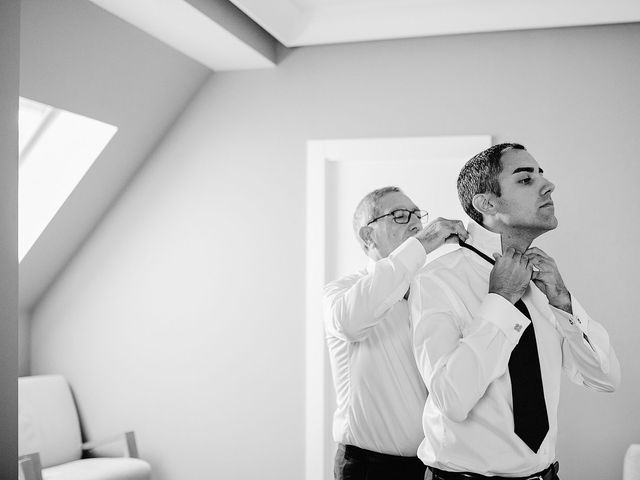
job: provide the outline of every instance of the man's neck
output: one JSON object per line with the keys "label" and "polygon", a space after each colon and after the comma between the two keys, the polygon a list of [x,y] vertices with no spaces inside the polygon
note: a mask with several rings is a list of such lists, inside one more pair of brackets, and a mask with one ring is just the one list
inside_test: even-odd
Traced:
{"label": "man's neck", "polygon": [[518,236],[514,235],[509,232],[501,233],[502,250],[503,254],[509,246],[513,248],[518,252],[523,253],[528,249],[532,242],[533,238]]}
{"label": "man's neck", "polygon": [[530,232],[511,229],[503,225],[484,225],[484,227],[493,232],[501,235],[502,254],[510,247],[523,254],[530,246],[533,241],[538,235],[534,235]]}

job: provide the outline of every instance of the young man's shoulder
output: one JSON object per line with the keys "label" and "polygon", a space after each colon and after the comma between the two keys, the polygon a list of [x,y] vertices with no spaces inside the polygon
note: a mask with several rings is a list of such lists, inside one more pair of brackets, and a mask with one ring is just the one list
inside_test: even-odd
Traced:
{"label": "young man's shoulder", "polygon": [[426,263],[419,271],[416,275],[422,277],[446,277],[453,273],[460,272],[460,267],[467,262],[464,252],[462,248],[458,248],[431,261]]}

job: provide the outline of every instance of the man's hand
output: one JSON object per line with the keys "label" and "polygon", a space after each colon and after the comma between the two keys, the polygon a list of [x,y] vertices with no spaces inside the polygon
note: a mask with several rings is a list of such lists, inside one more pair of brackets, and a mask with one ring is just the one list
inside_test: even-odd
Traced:
{"label": "man's hand", "polygon": [[514,304],[522,297],[532,277],[533,269],[528,257],[518,252],[514,248],[508,247],[502,256],[498,253],[493,253],[496,262],[491,272],[489,282],[489,293],[495,293],[501,295],[510,302]]}
{"label": "man's hand", "polygon": [[468,239],[469,235],[464,227],[462,222],[458,220],[451,220],[438,218],[429,223],[419,232],[414,237],[420,241],[427,254],[432,252],[446,243],[457,243],[459,238],[465,241]]}
{"label": "man's hand", "polygon": [[570,294],[564,283],[554,259],[537,247],[531,247],[524,254],[529,260],[538,270],[533,272],[532,279],[534,283],[547,297],[549,304],[568,313],[572,313]]}

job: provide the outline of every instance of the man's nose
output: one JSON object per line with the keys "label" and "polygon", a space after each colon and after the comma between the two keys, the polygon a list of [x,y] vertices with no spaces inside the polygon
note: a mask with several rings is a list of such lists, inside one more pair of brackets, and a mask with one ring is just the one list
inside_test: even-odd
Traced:
{"label": "man's nose", "polygon": [[422,224],[421,219],[416,216],[418,215],[412,214],[411,216],[409,229],[413,232],[416,233],[422,229]]}
{"label": "man's nose", "polygon": [[547,195],[552,193],[555,189],[555,184],[554,184],[550,181],[546,179],[544,179],[544,181],[543,186],[541,191],[542,195]]}

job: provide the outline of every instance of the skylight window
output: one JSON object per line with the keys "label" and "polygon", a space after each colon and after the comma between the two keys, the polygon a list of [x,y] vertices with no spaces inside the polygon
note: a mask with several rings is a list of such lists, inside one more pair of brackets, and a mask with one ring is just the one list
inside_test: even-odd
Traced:
{"label": "skylight window", "polygon": [[19,103],[19,213],[18,217],[19,229],[19,262],[22,260],[71,193],[117,131],[117,127],[91,118],[76,114],[21,97]]}

